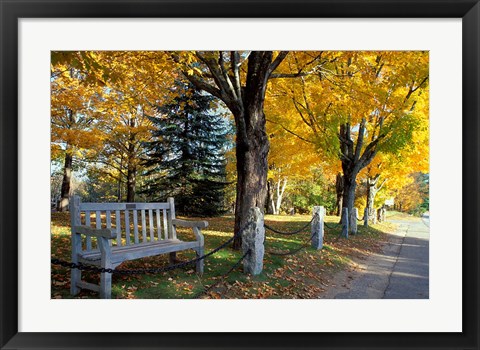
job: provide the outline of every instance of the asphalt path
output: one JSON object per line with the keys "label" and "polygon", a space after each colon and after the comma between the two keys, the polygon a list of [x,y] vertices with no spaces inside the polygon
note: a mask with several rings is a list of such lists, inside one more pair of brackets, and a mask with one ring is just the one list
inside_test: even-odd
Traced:
{"label": "asphalt path", "polygon": [[364,262],[357,266],[356,271],[342,272],[336,277],[337,285],[342,287],[333,288],[320,297],[324,298],[347,299],[429,299],[429,218],[428,214],[420,218],[413,217],[400,220],[387,220],[398,225],[397,230],[391,236],[388,243],[380,254],[373,254]]}

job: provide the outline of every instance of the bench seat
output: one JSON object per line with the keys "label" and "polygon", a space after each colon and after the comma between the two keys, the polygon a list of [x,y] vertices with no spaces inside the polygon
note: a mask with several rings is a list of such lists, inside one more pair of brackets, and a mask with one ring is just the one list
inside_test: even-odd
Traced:
{"label": "bench seat", "polygon": [[[159,241],[149,242],[126,246],[115,246],[111,247],[111,256],[110,261],[112,265],[117,266],[123,262],[129,260],[133,260],[141,258],[148,257],[190,249],[193,249],[199,247],[199,243],[197,241],[187,242],[176,239],[168,239]],[[101,262],[101,255],[100,250],[96,249],[88,252],[83,252],[78,254],[78,260],[85,264],[96,265],[100,266]]]}

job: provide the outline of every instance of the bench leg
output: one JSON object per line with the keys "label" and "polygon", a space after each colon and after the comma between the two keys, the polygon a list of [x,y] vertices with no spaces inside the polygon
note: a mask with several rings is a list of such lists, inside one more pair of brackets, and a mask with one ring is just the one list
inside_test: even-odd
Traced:
{"label": "bench leg", "polygon": [[169,264],[172,265],[176,263],[177,261],[177,259],[176,252],[173,252],[169,253]]}
{"label": "bench leg", "polygon": [[81,281],[81,270],[75,269],[71,269],[71,281],[70,292],[72,296],[75,296],[79,294],[81,290],[82,289],[77,286],[77,283]]}
{"label": "bench leg", "polygon": [[[199,275],[202,275],[204,271],[204,259],[203,259],[196,262],[196,270]],[[197,257],[203,256],[204,254],[204,248],[202,247],[196,249],[196,253]]]}
{"label": "bench leg", "polygon": [[[103,299],[111,299],[111,291],[112,273],[101,273],[100,278],[100,298]],[[112,268],[112,266],[105,266],[105,268]]]}

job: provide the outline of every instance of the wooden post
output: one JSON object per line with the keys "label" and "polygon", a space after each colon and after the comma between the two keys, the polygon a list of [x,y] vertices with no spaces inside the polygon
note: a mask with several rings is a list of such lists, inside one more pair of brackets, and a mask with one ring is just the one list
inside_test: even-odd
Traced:
{"label": "wooden post", "polygon": [[350,219],[350,233],[353,235],[357,234],[357,227],[358,209],[355,207],[354,207],[351,214]]}
{"label": "wooden post", "polygon": [[366,227],[368,227],[368,207],[365,207],[364,213],[364,217],[363,219],[365,228]]}
{"label": "wooden post", "polygon": [[349,221],[348,208],[346,207],[345,206],[342,210],[342,234],[341,232],[342,237],[344,237],[348,239],[349,231]]}
{"label": "wooden post", "polygon": [[243,259],[244,272],[249,273],[253,275],[257,275],[261,273],[263,268],[264,244],[265,232],[263,215],[259,208],[255,207],[249,210],[247,220],[247,225],[241,234],[242,234],[242,250],[244,254],[250,251],[250,253]]}
{"label": "wooden post", "polygon": [[[102,237],[98,237],[97,241],[99,245],[101,256],[101,268],[113,268],[113,265],[111,263],[111,251],[109,245],[108,239]],[[100,299],[111,299],[111,293],[112,273],[104,272],[100,274]]]}
{"label": "wooden post", "polygon": [[[204,239],[203,234],[202,236],[198,227],[193,227],[193,232],[194,230],[195,235],[199,241],[199,246],[196,250],[196,254],[198,258],[204,255]],[[196,262],[196,270],[199,275],[202,275],[204,271],[204,259],[203,259]]]}
{"label": "wooden post", "polygon": [[[80,210],[80,206],[81,200],[79,196],[73,195],[70,200],[70,211],[71,227],[81,225]],[[82,244],[80,235],[75,233],[72,228],[71,233],[71,244],[72,248],[71,253],[71,259],[72,263],[78,263],[78,253],[81,253],[82,249]],[[71,278],[70,293],[74,296],[79,294],[81,289],[76,284],[81,282],[81,270],[71,268]]]}
{"label": "wooden post", "polygon": [[311,225],[312,243],[312,248],[319,250],[323,248],[324,228],[324,218],[325,208],[322,206],[313,206],[313,220]]}

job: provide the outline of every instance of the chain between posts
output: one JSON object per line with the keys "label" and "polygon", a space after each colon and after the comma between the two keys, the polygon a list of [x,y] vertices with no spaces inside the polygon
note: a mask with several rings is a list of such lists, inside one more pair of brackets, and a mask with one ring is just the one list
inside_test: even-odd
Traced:
{"label": "chain between posts", "polygon": [[289,232],[280,231],[271,227],[268,225],[264,223],[265,228],[275,233],[285,235],[294,235],[299,233],[305,230],[313,221],[318,215],[318,213],[315,213],[315,214],[310,221],[305,225],[299,229],[295,231]]}
{"label": "chain between posts", "polygon": [[324,221],[324,226],[330,229],[334,229],[337,227],[333,227],[329,225],[325,222]]}
{"label": "chain between posts", "polygon": [[244,258],[250,254],[251,254],[251,250],[248,250],[248,251],[244,253],[226,273],[221,276],[220,280],[209,286],[195,295],[192,299],[197,299],[204,294],[205,294],[213,288],[219,285],[224,282],[225,282],[226,277],[239,266],[244,259]]}
{"label": "chain between posts", "polygon": [[[82,271],[90,271],[104,273],[109,273],[123,275],[136,275],[150,273],[154,274],[164,272],[171,271],[178,268],[182,268],[191,265],[212,255],[224,248],[234,240],[237,235],[234,236],[210,252],[204,255],[188,261],[168,266],[153,268],[140,269],[126,270],[118,270],[110,268],[103,268],[91,265],[80,263],[67,262],[67,261],[55,258],[51,258],[51,263],[55,265],[60,265],[64,267],[78,269]],[[241,232],[250,224],[246,224],[239,232]]]}
{"label": "chain between posts", "polygon": [[312,234],[308,240],[307,242],[306,242],[300,247],[296,249],[286,252],[281,252],[283,253],[271,251],[266,251],[266,253],[271,254],[269,255],[282,256],[292,255],[294,254],[305,248],[307,248],[315,235],[316,234]]}
{"label": "chain between posts", "polygon": [[171,271],[178,268],[182,268],[191,265],[212,255],[224,248],[234,240],[238,236],[252,223],[248,223],[238,231],[239,233],[235,235],[231,238],[210,252],[204,255],[188,261],[172,265],[162,267],[141,269],[125,270],[118,270],[110,268],[103,268],[91,265],[80,263],[75,263],[55,258],[50,259],[52,264],[73,269],[74,268],[83,271],[90,271],[104,273],[109,273],[123,275],[137,275],[142,274],[151,273],[155,274],[163,272]]}

